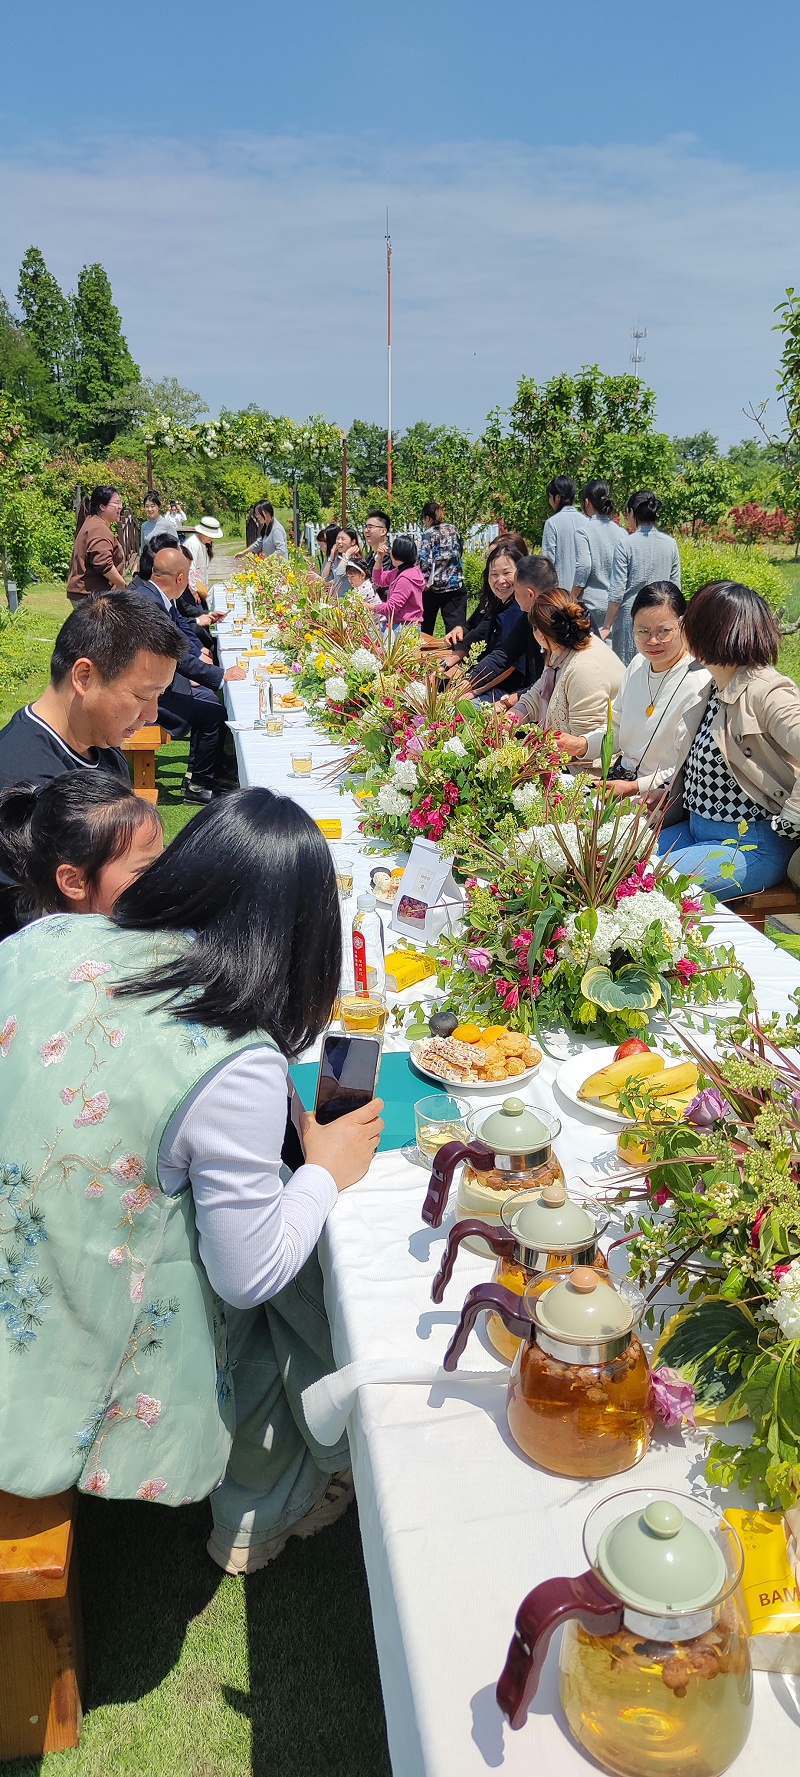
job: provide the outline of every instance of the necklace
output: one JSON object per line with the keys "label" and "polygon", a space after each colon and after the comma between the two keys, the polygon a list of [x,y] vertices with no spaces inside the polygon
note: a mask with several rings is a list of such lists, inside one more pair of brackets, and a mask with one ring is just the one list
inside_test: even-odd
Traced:
{"label": "necklace", "polygon": [[[659,694],[660,686],[656,689],[655,696],[653,693],[651,679],[651,665],[649,661],[647,664],[648,688],[648,693],[651,700],[646,708],[645,714],[648,719],[654,714]],[[668,678],[669,674],[674,668],[667,668],[665,672],[661,675],[664,681]],[[678,661],[673,664],[677,665]]]}

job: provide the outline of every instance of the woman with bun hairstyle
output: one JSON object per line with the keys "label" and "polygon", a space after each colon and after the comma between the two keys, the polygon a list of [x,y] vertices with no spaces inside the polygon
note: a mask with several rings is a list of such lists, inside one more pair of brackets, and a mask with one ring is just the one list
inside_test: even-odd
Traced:
{"label": "woman with bun hairstyle", "polygon": [[707,583],[690,600],[683,623],[688,649],[711,674],[705,694],[686,719],[687,732],[678,759],[657,849],[682,873],[693,876],[722,901],[773,887],[788,873],[797,881],[794,856],[800,843],[800,691],[793,681],[776,670],[780,631],[765,599],[744,584],[724,581]]}
{"label": "woman with bun hairstyle", "polygon": [[72,772],[39,786],[23,783],[0,792],[0,874],[17,892],[17,916],[21,923],[55,912],[110,914],[118,897],[163,850],[162,818],[151,804],[137,797],[124,782],[106,771]]}
{"label": "woman with bun hairstyle", "polygon": [[530,690],[517,697],[512,694],[502,700],[513,711],[518,724],[536,723],[549,729],[566,731],[572,736],[582,736],[606,723],[609,701],[617,695],[624,671],[616,655],[592,633],[590,616],[581,601],[560,587],[538,595],[528,616],[536,639],[545,656],[545,670]]}
{"label": "woman with bun hairstyle", "polygon": [[582,600],[591,616],[593,629],[597,634],[606,617],[613,560],[617,545],[626,540],[626,532],[614,517],[614,503],[608,483],[598,478],[585,483],[580,495],[583,512],[588,522],[587,531],[592,566],[590,574],[582,593]]}
{"label": "woman with bun hairstyle", "polygon": [[614,552],[606,617],[600,632],[604,639],[610,636],[612,647],[626,666],[634,658],[636,650],[633,637],[631,611],[634,598],[645,585],[666,581],[681,589],[681,569],[679,553],[674,539],[657,529],[656,520],[661,503],[652,491],[644,490],[631,495],[626,505],[630,534],[621,537]]}

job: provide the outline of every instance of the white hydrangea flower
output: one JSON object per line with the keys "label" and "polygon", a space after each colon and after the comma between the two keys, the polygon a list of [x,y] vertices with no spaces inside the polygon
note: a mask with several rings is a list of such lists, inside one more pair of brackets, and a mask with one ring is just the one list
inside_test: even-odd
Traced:
{"label": "white hydrangea flower", "polygon": [[382,786],[377,795],[375,804],[377,813],[394,816],[405,816],[411,808],[411,798],[397,789],[393,783],[387,783]]}
{"label": "white hydrangea flower", "polygon": [[411,791],[416,787],[418,772],[417,765],[413,759],[401,760],[395,756],[392,761],[392,779],[395,786],[399,789],[405,791]]}
{"label": "white hydrangea flower", "polygon": [[458,758],[463,758],[467,756],[467,750],[460,738],[457,736],[453,736],[445,742],[442,751],[446,754]]}
{"label": "white hydrangea flower", "polygon": [[[552,827],[534,826],[518,837],[518,844],[525,840],[525,849],[543,862],[553,875],[560,876],[566,873],[568,866],[564,851],[556,838]],[[561,836],[572,857],[577,858],[577,841],[578,831],[575,823],[565,822],[560,825]]]}
{"label": "white hydrangea flower", "polygon": [[327,678],[325,682],[325,695],[331,702],[344,702],[348,695],[348,688],[346,679],[342,676],[335,675]]}
{"label": "white hydrangea flower", "polygon": [[800,1260],[795,1259],[778,1282],[779,1296],[768,1304],[767,1313],[777,1321],[785,1338],[794,1339],[800,1337]]}
{"label": "white hydrangea flower", "polygon": [[362,676],[377,676],[381,670],[380,663],[368,649],[360,648],[354,651],[351,657],[350,664],[353,671]]}
{"label": "white hydrangea flower", "polygon": [[405,696],[412,701],[422,704],[427,703],[428,691],[428,685],[423,681],[410,681],[405,688]]}
{"label": "white hydrangea flower", "polygon": [[572,950],[576,961],[584,964],[589,961],[606,965],[610,963],[612,950],[619,945],[620,940],[617,910],[597,909],[597,923],[595,933],[591,934],[582,929],[575,931],[578,915],[571,914],[566,921],[568,936],[565,946]]}
{"label": "white hydrangea flower", "polygon": [[524,815],[538,806],[540,799],[540,794],[536,784],[528,782],[515,787],[512,791],[511,796],[512,805],[519,814]]}
{"label": "white hydrangea flower", "polygon": [[267,628],[265,632],[264,639],[269,645],[275,645],[279,643],[281,636],[279,625],[275,624]]}
{"label": "white hydrangea flower", "polygon": [[[657,843],[657,836],[653,833],[649,834],[644,822],[636,814],[621,816],[616,828],[615,851],[621,850],[631,830],[638,826],[639,855],[642,861],[652,855]],[[602,823],[598,831],[598,844],[602,847],[608,846],[615,832],[615,822]]]}
{"label": "white hydrangea flower", "polygon": [[643,890],[620,901],[616,909],[621,944],[635,958],[640,959],[647,931],[654,920],[659,922],[666,947],[676,956],[682,954],[683,946],[682,926],[678,909],[661,891],[655,890],[648,892]]}

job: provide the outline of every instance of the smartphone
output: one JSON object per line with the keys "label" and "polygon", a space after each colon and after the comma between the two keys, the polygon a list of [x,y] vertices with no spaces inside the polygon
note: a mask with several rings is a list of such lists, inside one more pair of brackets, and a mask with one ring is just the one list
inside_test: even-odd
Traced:
{"label": "smartphone", "polygon": [[320,1124],[327,1124],[369,1103],[374,1096],[382,1045],[375,1038],[330,1034],[324,1040],[316,1095],[315,1114]]}

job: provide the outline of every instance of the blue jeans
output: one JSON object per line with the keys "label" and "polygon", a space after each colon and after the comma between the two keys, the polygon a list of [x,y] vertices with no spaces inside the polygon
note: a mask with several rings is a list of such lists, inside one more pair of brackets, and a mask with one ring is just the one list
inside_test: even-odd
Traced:
{"label": "blue jeans", "polygon": [[[745,833],[740,838],[738,824],[708,819],[692,812],[687,821],[662,829],[657,846],[659,856],[669,855],[670,862],[679,872],[697,878],[708,891],[724,902],[771,887],[783,880],[796,843],[773,832],[769,818],[750,822]],[[720,876],[720,866],[724,863],[733,863],[734,875]]]}

